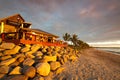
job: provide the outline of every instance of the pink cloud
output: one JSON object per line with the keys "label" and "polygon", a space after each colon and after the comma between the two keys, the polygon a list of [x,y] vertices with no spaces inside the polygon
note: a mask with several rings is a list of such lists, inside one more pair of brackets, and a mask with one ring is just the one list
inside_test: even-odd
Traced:
{"label": "pink cloud", "polygon": [[101,16],[101,14],[96,10],[95,6],[90,6],[90,7],[82,9],[81,11],[80,9],[79,15],[82,17],[87,17],[100,18]]}

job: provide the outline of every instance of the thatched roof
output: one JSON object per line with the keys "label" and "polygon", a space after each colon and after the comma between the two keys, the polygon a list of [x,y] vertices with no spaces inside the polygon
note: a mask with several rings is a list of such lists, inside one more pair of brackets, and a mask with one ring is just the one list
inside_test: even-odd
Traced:
{"label": "thatched roof", "polygon": [[22,23],[25,22],[25,21],[20,14],[14,14],[16,15],[9,16],[5,18],[0,19],[0,23],[1,21],[5,22],[7,20],[17,21],[15,22],[19,21],[18,20],[22,22]]}
{"label": "thatched roof", "polygon": [[35,29],[27,28],[22,28],[20,29],[25,30],[29,32],[34,32],[38,34],[42,34],[52,37],[59,38],[59,36],[49,33],[39,29]]}

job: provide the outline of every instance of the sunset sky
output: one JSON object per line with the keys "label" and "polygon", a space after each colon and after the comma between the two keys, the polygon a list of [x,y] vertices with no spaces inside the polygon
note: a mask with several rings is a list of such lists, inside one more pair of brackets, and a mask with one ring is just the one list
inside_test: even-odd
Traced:
{"label": "sunset sky", "polygon": [[77,34],[80,39],[95,46],[119,46],[120,48],[120,0],[0,0],[0,18],[4,18],[5,17],[10,16],[17,13],[21,14],[21,15],[27,22],[31,22],[32,24],[32,28],[36,28],[41,29],[48,32],[58,35],[62,40],[62,35],[67,32],[68,33],[73,34]]}

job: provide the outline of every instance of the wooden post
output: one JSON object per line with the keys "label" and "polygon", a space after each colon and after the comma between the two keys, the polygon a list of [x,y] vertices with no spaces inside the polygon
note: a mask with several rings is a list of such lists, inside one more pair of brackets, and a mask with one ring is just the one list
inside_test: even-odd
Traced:
{"label": "wooden post", "polygon": [[21,28],[23,28],[23,22],[21,25]]}
{"label": "wooden post", "polygon": [[0,33],[3,33],[4,29],[4,22],[1,22],[1,26]]}

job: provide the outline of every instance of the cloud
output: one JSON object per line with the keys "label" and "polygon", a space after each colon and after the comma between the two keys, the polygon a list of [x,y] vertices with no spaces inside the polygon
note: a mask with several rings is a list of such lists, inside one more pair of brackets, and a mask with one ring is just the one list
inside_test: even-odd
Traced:
{"label": "cloud", "polygon": [[119,24],[120,18],[120,9],[119,11],[120,5],[119,6],[120,0],[78,0],[15,0],[11,1],[7,0],[1,0],[0,3],[0,7],[1,9],[0,14],[1,17],[5,17],[11,15],[15,13],[20,13],[26,21],[30,22],[33,24],[32,28],[38,28],[46,31],[52,33],[59,35],[61,37],[66,32],[73,34],[73,33],[78,34],[79,38],[84,41],[90,42],[99,41],[105,41],[120,40],[120,35],[119,37],[120,31],[119,33],[120,27],[120,22]]}
{"label": "cloud", "polygon": [[97,11],[95,7],[96,6],[90,6],[90,7],[80,10],[80,16],[83,17],[89,17],[96,18],[100,18],[102,14],[99,14],[101,13]]}
{"label": "cloud", "polygon": [[[39,8],[44,11],[47,11],[47,12],[54,12],[59,6],[65,2],[65,0],[32,0],[30,1],[28,0],[26,1],[26,0],[24,1],[24,0],[22,0],[22,2],[23,4],[32,5],[32,6],[35,5],[35,6],[39,6]],[[28,2],[29,1],[29,2]]]}

